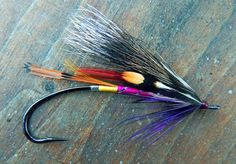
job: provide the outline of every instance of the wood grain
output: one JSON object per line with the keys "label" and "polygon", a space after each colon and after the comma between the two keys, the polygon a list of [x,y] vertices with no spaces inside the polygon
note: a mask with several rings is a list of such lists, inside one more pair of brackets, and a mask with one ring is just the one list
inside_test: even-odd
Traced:
{"label": "wood grain", "polygon": [[[185,0],[150,1],[142,0],[86,0],[82,1],[72,0],[0,0],[0,11],[1,15],[0,24],[0,111],[0,163],[17,163],[187,163],[236,163],[236,112],[235,108],[236,102],[236,11],[236,3],[232,0],[207,1]],[[66,142],[39,145],[29,142],[22,133],[22,116],[27,107],[41,97],[55,91],[72,86],[77,86],[82,84],[70,82],[53,80],[41,78],[27,74],[23,68],[24,62],[31,62],[46,67],[63,70],[64,59],[72,58],[80,65],[93,65],[89,59],[65,55],[63,42],[64,30],[68,25],[70,16],[76,13],[77,9],[87,3],[95,7],[134,36],[144,41],[147,46],[156,53],[160,53],[175,70],[181,76],[197,91],[201,98],[213,103],[219,103],[223,108],[219,111],[198,111],[193,114],[168,135],[148,149],[143,150],[140,144],[127,147],[123,143],[125,136],[130,135],[134,128],[138,128],[139,124],[130,126],[116,127],[118,122],[135,113],[143,113],[147,105],[138,106],[130,103],[130,97],[104,93],[73,93],[62,96],[43,105],[35,114],[32,119],[32,126],[34,133],[40,136],[60,136],[70,139]]]}

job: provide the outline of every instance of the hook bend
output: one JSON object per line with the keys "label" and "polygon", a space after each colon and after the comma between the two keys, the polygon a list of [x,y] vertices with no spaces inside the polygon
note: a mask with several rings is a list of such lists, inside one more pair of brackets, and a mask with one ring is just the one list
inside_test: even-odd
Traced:
{"label": "hook bend", "polygon": [[31,105],[26,111],[23,117],[23,128],[24,134],[31,142],[38,143],[38,144],[51,142],[62,141],[66,141],[66,139],[53,137],[39,138],[33,135],[29,127],[30,127],[30,120],[34,112],[39,106],[53,98],[64,93],[72,92],[77,91],[87,90],[91,90],[91,86],[84,86],[82,87],[78,87],[70,88],[58,91],[48,95],[40,99]]}

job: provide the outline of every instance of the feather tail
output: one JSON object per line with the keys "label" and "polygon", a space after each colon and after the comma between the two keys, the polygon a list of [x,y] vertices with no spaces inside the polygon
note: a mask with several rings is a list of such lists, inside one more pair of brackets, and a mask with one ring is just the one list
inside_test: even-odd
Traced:
{"label": "feather tail", "polygon": [[82,73],[79,75],[75,75],[63,72],[56,70],[49,69],[45,68],[38,67],[38,66],[27,63],[26,65],[25,63],[25,68],[33,74],[39,76],[56,79],[61,80],[69,80],[74,81],[87,83],[101,85],[111,86],[115,86],[114,84],[97,79],[90,76],[84,73]]}

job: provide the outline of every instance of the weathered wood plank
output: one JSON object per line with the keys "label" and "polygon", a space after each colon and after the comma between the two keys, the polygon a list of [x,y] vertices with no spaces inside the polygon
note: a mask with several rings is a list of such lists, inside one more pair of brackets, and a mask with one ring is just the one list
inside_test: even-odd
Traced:
{"label": "weathered wood plank", "polygon": [[[134,1],[86,0],[82,2],[75,0],[53,0],[17,1],[1,1],[0,9],[2,16],[0,22],[0,84],[2,88],[0,92],[0,123],[0,162],[17,163],[70,163],[196,163],[235,163],[236,141],[236,129],[235,113],[236,97],[235,91],[236,83],[236,39],[236,6],[235,1],[228,0],[210,1],[181,0],[167,1],[148,1],[138,0]],[[92,65],[91,61],[73,56],[67,56],[63,51],[63,39],[64,31],[68,24],[70,15],[75,14],[80,5],[90,4],[98,9],[134,36],[144,41],[150,49],[157,53],[161,53],[170,65],[193,86],[202,98],[214,103],[219,103],[222,107],[221,111],[196,112],[167,136],[149,149],[143,150],[141,144],[125,147],[123,143],[125,137],[131,134],[134,128],[138,128],[140,124],[122,127],[117,127],[116,124],[128,116],[137,113],[144,113],[143,108],[147,108],[147,104],[140,106],[128,103],[132,100],[125,96],[95,93],[73,93],[62,96],[40,107],[33,117],[32,125],[35,134],[42,136],[58,136],[69,138],[68,142],[39,145],[29,142],[22,133],[22,115],[28,106],[42,96],[63,88],[80,85],[76,83],[44,79],[27,74],[22,68],[23,64],[27,61],[51,68],[63,69],[63,63],[66,58],[72,58],[80,65]]]}
{"label": "weathered wood plank", "polygon": [[18,1],[12,0],[4,1],[4,0],[0,2],[1,3],[0,7],[0,11],[2,15],[2,17],[0,20],[0,25],[1,29],[0,34],[0,48],[3,48],[5,44],[6,46],[10,37],[11,39],[11,36],[14,36],[14,32],[17,27],[19,21],[24,14],[28,12],[26,11],[31,9],[29,8],[34,4],[33,1],[34,0],[22,0]]}

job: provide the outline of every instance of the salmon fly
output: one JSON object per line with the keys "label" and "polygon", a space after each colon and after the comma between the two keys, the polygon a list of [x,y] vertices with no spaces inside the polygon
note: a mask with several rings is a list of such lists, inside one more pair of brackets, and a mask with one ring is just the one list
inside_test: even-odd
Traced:
{"label": "salmon fly", "polygon": [[71,24],[68,28],[64,43],[68,45],[72,53],[80,56],[87,55],[103,66],[102,68],[94,67],[78,67],[70,61],[66,61],[66,65],[73,73],[62,72],[57,70],[46,69],[29,63],[25,64],[25,68],[35,75],[62,80],[69,80],[92,84],[91,86],[70,88],[53,93],[39,100],[30,106],[23,116],[23,127],[25,136],[31,141],[37,143],[43,143],[57,141],[64,141],[65,139],[49,137],[47,138],[40,138],[33,136],[29,128],[29,122],[32,115],[39,105],[60,94],[68,92],[85,90],[89,91],[110,92],[134,96],[136,97],[138,103],[152,103],[157,104],[157,111],[142,115],[133,116],[123,121],[125,123],[132,123],[138,121],[149,120],[149,122],[140,129],[136,131],[130,136],[128,140],[142,141],[146,141],[151,145],[156,142],[180,123],[188,116],[196,110],[204,110],[208,109],[215,110],[221,108],[217,105],[210,105],[206,102],[201,100],[194,90],[182,78],[177,75],[159,55],[155,55],[151,52],[136,39],[118,26],[93,7],[89,7],[81,10],[79,14],[72,17]]}

